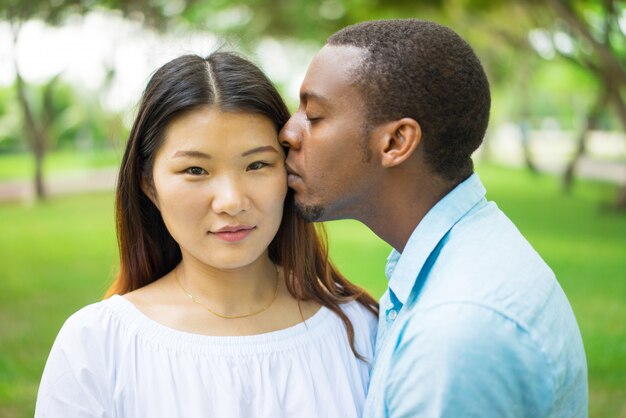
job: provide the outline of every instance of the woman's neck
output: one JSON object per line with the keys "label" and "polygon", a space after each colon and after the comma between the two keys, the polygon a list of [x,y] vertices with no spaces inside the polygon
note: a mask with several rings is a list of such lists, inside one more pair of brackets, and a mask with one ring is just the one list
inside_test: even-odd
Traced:
{"label": "woman's neck", "polygon": [[219,314],[227,316],[246,315],[265,306],[275,294],[279,278],[277,269],[266,254],[250,264],[241,268],[231,269],[219,269],[207,265],[188,255],[183,255],[183,259],[174,271],[175,279],[179,281],[182,292],[193,298],[206,308]]}

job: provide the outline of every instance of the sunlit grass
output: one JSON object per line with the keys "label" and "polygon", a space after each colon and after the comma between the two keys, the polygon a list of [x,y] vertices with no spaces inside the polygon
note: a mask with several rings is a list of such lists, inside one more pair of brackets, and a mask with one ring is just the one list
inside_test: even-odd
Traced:
{"label": "sunlit grass", "polygon": [[112,194],[91,194],[53,200],[31,206],[12,204],[0,205],[0,334],[0,417],[32,417],[38,382],[52,342],[61,325],[69,314],[85,304],[99,299],[116,264]]}
{"label": "sunlit grass", "polygon": [[[96,193],[54,199],[28,206],[13,204],[0,204],[0,359],[0,417],[32,417],[37,387],[46,358],[55,336],[64,320],[77,309],[100,298],[112,277],[117,263],[113,216],[113,196],[109,193]],[[615,186],[581,181],[570,196],[562,196],[557,178],[546,176],[535,177],[524,172],[481,165],[478,170],[489,191],[488,196],[499,204],[554,270],[562,286],[568,295],[580,325],[588,357],[591,395],[590,417],[626,417],[626,224],[626,216],[602,210],[599,201],[611,202]],[[390,248],[361,224],[350,220],[327,223],[332,258],[346,276],[380,296],[385,289],[384,264]]]}

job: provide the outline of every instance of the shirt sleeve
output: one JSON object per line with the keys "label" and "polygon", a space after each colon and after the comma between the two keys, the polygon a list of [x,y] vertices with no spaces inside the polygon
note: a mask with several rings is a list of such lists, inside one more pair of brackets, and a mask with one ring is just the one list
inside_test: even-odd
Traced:
{"label": "shirt sleeve", "polygon": [[109,373],[111,360],[107,358],[107,342],[106,330],[110,320],[101,315],[101,309],[90,306],[78,312],[68,319],[60,331],[53,345],[44,370],[38,393],[35,415],[36,418],[51,417],[67,418],[78,417],[97,417],[101,418],[113,416],[110,406]]}
{"label": "shirt sleeve", "polygon": [[551,365],[538,345],[524,328],[514,321],[487,307],[465,303],[451,303],[433,307],[424,314],[412,317],[404,324],[393,353],[392,364],[385,388],[387,416],[396,418],[403,417],[425,417],[434,418],[471,417],[492,418],[543,417],[548,416],[554,397],[554,385]]}

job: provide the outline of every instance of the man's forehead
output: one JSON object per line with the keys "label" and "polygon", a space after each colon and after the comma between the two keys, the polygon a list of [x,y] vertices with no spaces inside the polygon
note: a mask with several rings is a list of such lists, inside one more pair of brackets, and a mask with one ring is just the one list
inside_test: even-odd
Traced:
{"label": "man's forehead", "polygon": [[329,45],[327,44],[315,55],[309,66],[307,73],[323,73],[325,74],[330,72],[344,74],[350,74],[356,68],[361,65],[367,53],[365,49],[353,46],[345,45]]}
{"label": "man's forehead", "polygon": [[300,98],[302,102],[313,101],[318,102],[321,104],[329,104],[332,102],[331,97],[340,90],[346,89],[354,86],[354,72],[361,64],[366,54],[366,50],[352,46],[345,46],[325,45],[313,59],[306,73],[300,92]]}
{"label": "man's forehead", "polygon": [[342,57],[348,60],[347,64],[353,62],[357,63],[364,59],[368,51],[364,48],[352,45],[336,45],[326,44],[316,55],[316,57],[330,57],[332,60],[338,57]]}

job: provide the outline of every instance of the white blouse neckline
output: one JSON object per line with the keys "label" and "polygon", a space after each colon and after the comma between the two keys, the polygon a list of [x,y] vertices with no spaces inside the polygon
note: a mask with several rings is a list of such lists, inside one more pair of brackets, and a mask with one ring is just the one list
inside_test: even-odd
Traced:
{"label": "white blouse neckline", "polygon": [[[150,318],[142,312],[131,302],[119,295],[113,295],[106,304],[120,323],[147,343],[178,351],[195,351],[202,355],[208,352],[215,354],[252,355],[282,351],[309,343],[321,334],[328,333],[334,326],[319,326],[326,322],[332,311],[323,305],[317,312],[303,322],[283,329],[260,334],[240,336],[215,336],[193,333],[172,328],[162,324]],[[333,321],[337,325],[343,326],[343,321]]]}

